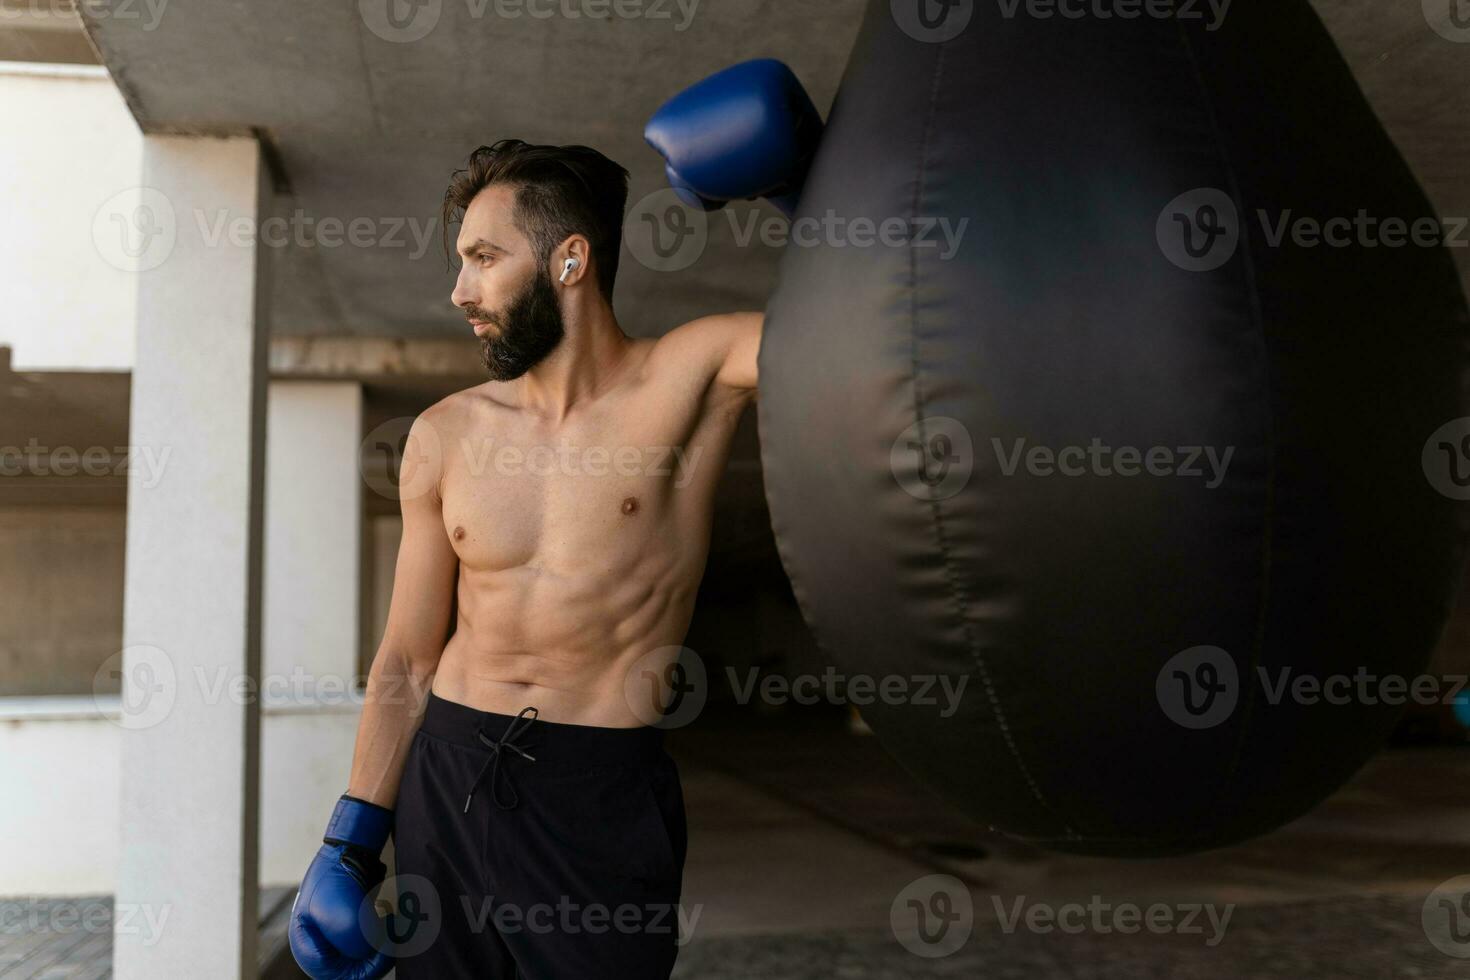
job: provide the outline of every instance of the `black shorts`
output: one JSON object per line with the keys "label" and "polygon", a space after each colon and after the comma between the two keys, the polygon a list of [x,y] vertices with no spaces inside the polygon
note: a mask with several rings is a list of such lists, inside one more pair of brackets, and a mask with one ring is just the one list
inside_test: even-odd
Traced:
{"label": "black shorts", "polygon": [[524,978],[528,980],[655,979],[669,976],[678,950],[681,881],[687,841],[682,792],[677,769],[657,728],[616,729],[545,722],[526,709],[519,718],[481,711],[430,694],[423,722],[411,745],[397,801],[394,836],[399,913],[389,931],[399,950],[398,980],[461,978]]}

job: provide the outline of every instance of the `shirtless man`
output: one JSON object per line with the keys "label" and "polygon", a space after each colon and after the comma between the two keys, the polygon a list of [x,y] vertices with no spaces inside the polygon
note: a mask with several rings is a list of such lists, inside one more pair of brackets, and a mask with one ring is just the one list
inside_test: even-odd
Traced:
{"label": "shirtless man", "polygon": [[[535,146],[509,139],[476,151],[445,193],[446,229],[457,218],[460,271],[451,297],[480,340],[489,382],[445,398],[414,420],[399,477],[403,530],[385,635],[370,670],[350,780],[294,906],[290,937],[297,960],[312,977],[376,977],[395,963],[401,980],[429,977],[620,978],[651,980],[670,975],[676,953],[686,836],[679,773],[663,747],[657,678],[669,672],[688,627],[708,552],[714,494],[739,418],[755,397],[762,314],[738,313],[699,318],[653,340],[628,337],[611,308],[628,177],[626,170],[586,146]],[[393,833],[398,913],[384,922],[365,901],[385,873],[378,855]]]}

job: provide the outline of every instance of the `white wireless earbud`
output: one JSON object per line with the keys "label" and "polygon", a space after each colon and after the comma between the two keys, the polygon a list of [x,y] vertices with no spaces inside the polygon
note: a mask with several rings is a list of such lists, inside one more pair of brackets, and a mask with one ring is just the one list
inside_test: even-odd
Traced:
{"label": "white wireless earbud", "polygon": [[558,281],[565,284],[567,276],[575,269],[579,267],[580,263],[576,258],[568,258],[565,260],[564,269]]}

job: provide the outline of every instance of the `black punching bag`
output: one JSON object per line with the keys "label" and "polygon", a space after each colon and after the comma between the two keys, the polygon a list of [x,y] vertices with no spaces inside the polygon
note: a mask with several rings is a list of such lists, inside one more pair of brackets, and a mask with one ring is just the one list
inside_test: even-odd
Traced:
{"label": "black punching bag", "polygon": [[[1452,454],[1464,408],[1467,318],[1458,276],[1444,248],[1423,243],[1432,210],[1306,0],[1240,0],[1221,23],[1188,18],[1032,17],[1024,4],[952,4],[947,24],[919,0],[871,0],[801,202],[760,350],[760,422],[766,488],[782,559],[810,628],[844,675],[875,679],[878,697],[862,712],[889,751],[948,800],[1002,832],[1060,850],[1113,855],[1165,855],[1221,846],[1282,825],[1338,788],[1385,739],[1405,700],[1395,683],[1424,669],[1457,582],[1463,541]],[[936,676],[963,692],[953,713],[933,686]]]}

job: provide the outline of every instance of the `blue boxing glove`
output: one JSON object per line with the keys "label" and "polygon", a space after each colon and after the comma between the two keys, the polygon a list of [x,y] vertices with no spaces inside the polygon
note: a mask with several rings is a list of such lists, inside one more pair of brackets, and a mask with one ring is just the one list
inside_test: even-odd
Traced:
{"label": "blue boxing glove", "polygon": [[654,115],[645,128],[645,140],[665,158],[668,180],[683,202],[712,211],[735,199],[769,198],[789,218],[796,208],[802,186],[824,129],[822,120],[798,79],[785,64],[772,58],[741,62],[693,85],[666,102]]}
{"label": "blue boxing glove", "polygon": [[314,980],[376,980],[393,968],[393,957],[374,946],[366,934],[360,913],[368,893],[384,880],[386,869],[380,857],[392,827],[393,811],[344,794],[337,802],[320,848],[307,871],[292,907],[289,935],[290,948],[300,968]]}

